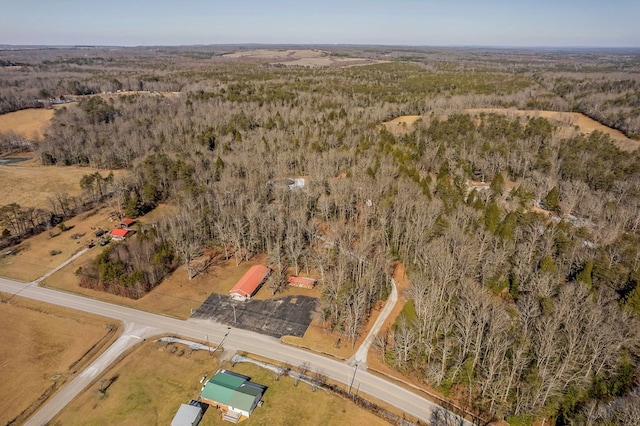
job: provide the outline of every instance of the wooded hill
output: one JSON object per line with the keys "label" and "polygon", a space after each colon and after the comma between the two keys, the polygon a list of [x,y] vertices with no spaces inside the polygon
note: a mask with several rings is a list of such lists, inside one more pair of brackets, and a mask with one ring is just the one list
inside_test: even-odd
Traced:
{"label": "wooded hill", "polygon": [[[593,422],[638,424],[638,373],[640,296],[639,213],[640,161],[638,152],[622,152],[602,133],[559,132],[558,124],[540,117],[512,118],[494,114],[468,115],[461,110],[476,107],[538,108],[582,111],[631,135],[638,135],[639,54],[444,50],[363,48],[359,55],[392,59],[389,63],[349,68],[295,68],[225,59],[222,48],[161,49],[153,55],[134,49],[99,50],[67,51],[22,53],[23,70],[1,71],[2,102],[5,110],[19,108],[27,93],[67,94],[72,83],[76,94],[145,89],[152,92],[84,97],[57,110],[44,141],[38,147],[45,165],[84,164],[104,168],[129,168],[130,175],[109,185],[127,215],[137,216],[164,202],[176,207],[146,239],[154,239],[167,263],[166,243],[193,276],[192,262],[206,247],[217,247],[239,262],[257,253],[267,253],[278,277],[287,268],[317,270],[323,295],[318,315],[328,328],[354,342],[374,305],[388,296],[391,265],[397,259],[405,264],[411,282],[407,304],[390,334],[379,336],[375,346],[388,364],[462,400],[470,408],[526,425],[543,416],[562,424]],[[381,123],[405,113],[423,117],[403,132],[391,133]],[[112,250],[98,261],[121,263],[132,257],[129,250]],[[303,190],[270,183],[293,177],[305,177]],[[135,270],[122,266],[131,285],[135,285]],[[274,278],[272,290],[276,293],[284,280]],[[600,103],[605,83],[608,102]]]}

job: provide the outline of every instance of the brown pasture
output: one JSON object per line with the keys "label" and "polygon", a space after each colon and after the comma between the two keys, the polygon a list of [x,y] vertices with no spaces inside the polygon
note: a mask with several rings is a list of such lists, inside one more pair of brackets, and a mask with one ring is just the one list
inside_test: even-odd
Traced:
{"label": "brown pasture", "polygon": [[519,110],[496,108],[480,108],[476,109],[468,109],[464,111],[473,114],[488,113],[503,114],[509,117],[524,117],[528,118],[541,117],[555,122],[561,125],[560,132],[561,137],[571,137],[574,131],[583,134],[589,134],[597,130],[610,136],[611,140],[622,150],[627,151],[632,151],[640,147],[640,141],[636,141],[628,138],[621,132],[600,123],[580,113],[572,112],[545,111],[529,110]]}
{"label": "brown pasture", "polygon": [[[295,387],[292,378],[282,377],[277,382],[274,373],[252,364],[240,363],[233,366],[204,351],[193,351],[181,344],[166,344],[159,342],[147,342],[133,351],[121,362],[108,371],[50,422],[51,425],[85,425],[92,424],[146,425],[169,424],[180,405],[196,398],[200,391],[200,379],[205,373],[209,377],[220,367],[252,377],[252,381],[269,387],[263,397],[264,405],[256,408],[248,422],[253,425],[272,425],[307,424],[340,425],[346,422],[354,426],[387,425],[384,421],[346,400],[323,391],[314,391],[307,385],[301,382]],[[226,425],[215,407],[210,407],[203,417],[201,426]],[[100,387],[113,377],[118,377],[103,395],[99,390]]]}
{"label": "brown pasture", "polygon": [[47,109],[41,108],[39,109],[27,109],[19,111],[2,114],[0,116],[0,133],[12,132],[29,140],[41,140],[45,130],[54,114],[54,109]]}
{"label": "brown pasture", "polygon": [[[627,137],[621,132],[606,126],[580,113],[570,112],[526,110],[521,110],[497,108],[478,108],[474,109],[467,109],[463,111],[473,115],[478,115],[482,113],[487,113],[501,114],[511,117],[533,118],[540,117],[548,119],[560,125],[558,134],[562,137],[570,137],[577,133],[585,134],[589,134],[596,130],[608,135],[611,139],[621,150],[632,151],[640,147],[640,141],[633,140]],[[412,125],[422,116],[416,115],[408,115],[406,116],[400,116],[383,123],[387,130],[394,134],[404,134],[409,133],[412,129]]]}
{"label": "brown pasture", "polygon": [[[20,157],[32,156],[32,160],[0,166],[0,205],[16,203],[23,207],[33,207],[51,210],[49,200],[57,193],[66,193],[70,196],[79,196],[82,192],[80,185],[81,178],[85,175],[99,172],[103,177],[108,175],[109,171],[101,170],[89,167],[69,166],[42,166],[34,154],[24,155],[20,153]],[[115,170],[114,175],[119,176],[127,172],[120,170]]]}
{"label": "brown pasture", "polygon": [[75,373],[80,371],[118,335],[116,322],[104,318],[16,297],[11,298],[6,294],[0,294],[3,301],[0,305],[0,339],[3,343],[0,347],[0,424],[5,424],[19,416],[17,424],[22,424],[28,414],[38,407],[37,401],[39,397],[49,394],[64,385]]}

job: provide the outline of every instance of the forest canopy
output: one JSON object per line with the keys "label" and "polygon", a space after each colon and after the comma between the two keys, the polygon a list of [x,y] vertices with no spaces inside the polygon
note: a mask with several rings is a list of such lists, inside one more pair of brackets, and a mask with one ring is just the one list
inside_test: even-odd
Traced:
{"label": "forest canopy", "polygon": [[[379,355],[388,365],[463,401],[466,406],[496,418],[526,423],[544,417],[563,425],[594,422],[634,424],[634,407],[639,407],[640,301],[640,160],[638,150],[623,152],[605,132],[587,133],[543,117],[467,112],[480,107],[579,111],[634,138],[640,134],[640,55],[539,53],[537,62],[510,50],[496,52],[362,48],[363,54],[386,62],[350,68],[302,68],[224,59],[224,48],[161,49],[153,55],[133,49],[109,52],[97,49],[84,61],[72,50],[22,54],[23,72],[0,70],[0,112],[29,107],[35,95],[80,97],[58,108],[43,141],[36,147],[45,165],[77,165],[130,170],[125,179],[86,178],[92,197],[115,196],[126,214],[135,218],[165,202],[175,208],[150,231],[105,251],[78,277],[138,298],[179,262],[186,265],[190,279],[197,271],[191,263],[206,248],[216,247],[238,262],[265,252],[278,278],[288,269],[317,271],[322,293],[318,316],[329,330],[355,342],[376,303],[387,299],[394,262],[402,262],[409,278],[407,303],[390,332],[375,339]],[[0,208],[0,223],[15,233],[25,228],[20,205]],[[421,117],[397,132],[381,123],[406,114]],[[277,183],[291,178],[305,178],[303,189]],[[272,292],[278,292],[284,280],[273,279]],[[100,182],[108,182],[108,191],[97,190]]]}

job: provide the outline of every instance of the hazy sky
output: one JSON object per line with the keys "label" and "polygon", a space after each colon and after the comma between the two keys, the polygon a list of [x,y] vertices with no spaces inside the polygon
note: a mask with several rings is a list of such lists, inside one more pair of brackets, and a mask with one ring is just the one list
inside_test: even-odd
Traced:
{"label": "hazy sky", "polygon": [[587,46],[640,47],[640,0],[325,0],[101,0],[0,0],[0,44],[95,45],[161,45],[251,43],[308,44],[374,44],[452,46]]}

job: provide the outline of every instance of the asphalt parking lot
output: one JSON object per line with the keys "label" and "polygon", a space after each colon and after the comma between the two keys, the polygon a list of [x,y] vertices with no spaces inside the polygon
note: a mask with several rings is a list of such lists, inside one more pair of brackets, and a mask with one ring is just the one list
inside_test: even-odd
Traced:
{"label": "asphalt parking lot", "polygon": [[311,322],[317,302],[316,298],[305,296],[290,296],[269,300],[260,300],[236,301],[225,295],[211,294],[207,299],[194,313],[191,317],[201,319],[210,319],[230,326],[249,330],[279,338],[285,335],[302,337]]}

